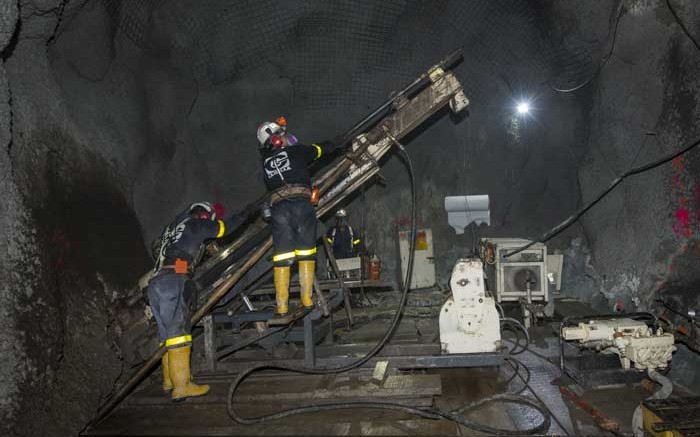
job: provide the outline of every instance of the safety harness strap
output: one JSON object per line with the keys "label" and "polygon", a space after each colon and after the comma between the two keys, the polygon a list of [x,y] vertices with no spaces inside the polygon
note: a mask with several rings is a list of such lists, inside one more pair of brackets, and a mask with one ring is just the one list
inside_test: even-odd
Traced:
{"label": "safety harness strap", "polygon": [[311,198],[311,188],[305,185],[297,184],[289,184],[291,185],[286,185],[272,192],[270,196],[270,204],[273,205],[278,202],[284,200],[295,198]]}

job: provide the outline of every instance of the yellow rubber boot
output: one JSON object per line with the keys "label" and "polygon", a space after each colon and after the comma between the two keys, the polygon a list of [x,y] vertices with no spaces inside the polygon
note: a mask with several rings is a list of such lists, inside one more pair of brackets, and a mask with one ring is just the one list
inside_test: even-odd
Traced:
{"label": "yellow rubber boot", "polygon": [[315,272],[315,260],[305,260],[303,261],[299,261],[299,270],[300,294],[301,305],[304,307],[309,308],[314,306],[312,295]]}
{"label": "yellow rubber boot", "polygon": [[209,385],[197,385],[191,381],[190,365],[191,345],[175,348],[168,350],[168,360],[170,377],[174,387],[172,394],[172,400],[176,401],[190,397],[200,396],[206,394],[210,389]]}
{"label": "yellow rubber boot", "polygon": [[276,308],[275,312],[280,315],[285,315],[288,311],[289,290],[290,282],[290,271],[291,269],[288,265],[283,267],[274,267],[274,280],[276,299]]}
{"label": "yellow rubber boot", "polygon": [[163,385],[163,390],[167,392],[173,389],[173,384],[170,378],[168,354],[166,350],[162,357],[162,363]]}

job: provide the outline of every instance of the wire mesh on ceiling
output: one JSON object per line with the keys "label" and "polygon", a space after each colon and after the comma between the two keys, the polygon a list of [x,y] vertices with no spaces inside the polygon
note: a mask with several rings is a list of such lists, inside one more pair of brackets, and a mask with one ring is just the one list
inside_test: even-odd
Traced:
{"label": "wire mesh on ceiling", "polygon": [[463,47],[465,52],[464,72],[471,77],[465,83],[466,90],[473,99],[485,98],[494,86],[494,78],[525,70],[536,76],[547,78],[549,65],[547,43],[538,27],[536,12],[527,0],[498,1],[488,0],[384,0],[380,2],[369,0],[201,0],[194,2],[183,0],[103,0],[112,19],[125,35],[149,55],[167,60],[172,66],[190,73],[202,88],[229,81],[272,74],[292,81],[297,98],[305,108],[321,109],[376,101],[454,49]]}

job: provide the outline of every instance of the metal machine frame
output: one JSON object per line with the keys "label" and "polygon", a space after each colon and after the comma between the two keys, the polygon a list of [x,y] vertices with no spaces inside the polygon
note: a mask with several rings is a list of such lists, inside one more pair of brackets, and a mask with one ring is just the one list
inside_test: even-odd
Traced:
{"label": "metal machine frame", "polygon": [[[245,322],[264,322],[273,316],[272,310],[246,312],[229,315],[222,312],[216,312],[206,317],[203,324],[206,371],[235,371],[257,364],[267,363],[272,365],[276,362],[263,354],[250,353],[244,358],[237,356],[235,362],[225,361],[226,357],[264,339],[272,339],[303,343],[304,357],[302,361],[305,367],[328,366],[339,366],[356,360],[356,354],[371,349],[372,344],[339,345],[328,342],[318,347],[318,340],[323,336],[328,337],[334,327],[333,317],[323,318],[323,309],[318,307],[304,317],[301,326],[267,328],[258,332],[256,329],[236,330]],[[453,354],[442,354],[440,342],[426,344],[422,343],[394,345],[389,345],[376,357],[365,365],[371,367],[378,361],[387,361],[391,367],[398,369],[410,369],[499,366],[503,363],[504,354],[500,352]],[[331,313],[340,310],[344,302],[343,290],[333,281],[324,281],[321,287],[329,290],[325,298]],[[217,329],[217,324],[229,323],[234,327],[224,335],[220,335],[221,329]],[[363,287],[385,286],[391,283],[371,281]],[[272,289],[255,291],[256,295],[273,293]],[[320,347],[324,353],[322,358],[317,354]],[[289,363],[290,359],[283,359],[278,363]],[[356,282],[345,285],[356,286],[360,285]]]}
{"label": "metal machine frame", "polygon": [[[549,301],[549,295],[547,273],[547,247],[542,243],[537,243],[528,249],[521,252],[512,258],[504,259],[501,254],[510,252],[523,246],[531,242],[529,240],[513,238],[488,238],[482,240],[495,245],[495,272],[496,276],[495,293],[498,302],[518,302],[522,298],[528,298],[526,290],[518,291],[506,291],[505,276],[506,278],[505,269],[511,267],[528,267],[538,269],[540,282],[539,289],[531,291],[530,295],[531,301]],[[541,259],[535,260],[530,260],[527,258],[539,258],[541,255]],[[523,261],[515,261],[519,259]]]}
{"label": "metal machine frame", "polygon": [[[650,321],[656,326],[656,318],[653,314],[645,312],[617,314],[598,314],[563,317],[559,327],[559,366],[562,373],[567,375],[580,385],[584,387],[593,388],[618,384],[639,383],[646,377],[646,373],[621,368],[618,357],[614,355],[604,355],[587,350],[581,350],[577,347],[569,344],[564,340],[563,329],[568,326],[575,325],[580,322],[585,322],[592,319],[610,319],[621,318],[642,319]],[[566,349],[578,351],[576,355],[566,355]]]}

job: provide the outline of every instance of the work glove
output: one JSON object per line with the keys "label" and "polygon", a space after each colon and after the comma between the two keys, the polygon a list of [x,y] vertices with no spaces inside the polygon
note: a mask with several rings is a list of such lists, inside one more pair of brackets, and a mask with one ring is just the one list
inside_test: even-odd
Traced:
{"label": "work glove", "polygon": [[340,148],[344,139],[344,135],[341,134],[332,138],[330,141],[331,144],[337,148]]}
{"label": "work glove", "polygon": [[260,206],[255,203],[250,203],[252,204],[248,204],[244,209],[244,212],[247,217],[250,218],[256,215],[260,212]]}

